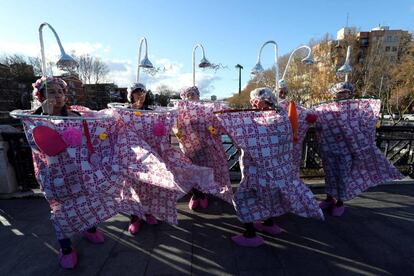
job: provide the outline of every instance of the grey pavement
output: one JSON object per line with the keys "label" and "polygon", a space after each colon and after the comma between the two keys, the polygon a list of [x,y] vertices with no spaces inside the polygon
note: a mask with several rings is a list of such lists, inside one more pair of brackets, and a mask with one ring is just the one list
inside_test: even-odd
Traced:
{"label": "grey pavement", "polygon": [[[0,199],[0,275],[264,275],[414,275],[414,184],[394,184],[373,188],[353,200],[346,203],[347,208],[342,218],[336,218],[326,214],[325,221],[303,218],[292,215],[286,215],[276,218],[277,223],[285,230],[278,236],[262,235],[267,243],[259,248],[241,248],[232,243],[229,237],[242,231],[242,226],[235,216],[232,206],[216,199],[211,199],[209,208],[205,211],[195,212],[187,208],[187,197],[178,203],[179,224],[175,227],[164,223],[154,226],[143,224],[139,233],[134,237],[127,232],[128,218],[120,214],[99,226],[107,236],[103,245],[92,245],[79,236],[72,240],[80,258],[76,270],[68,271],[59,268],[57,261],[58,247],[49,218],[49,209],[46,201],[42,198]],[[318,198],[323,198],[323,190],[315,187],[314,191]]]}

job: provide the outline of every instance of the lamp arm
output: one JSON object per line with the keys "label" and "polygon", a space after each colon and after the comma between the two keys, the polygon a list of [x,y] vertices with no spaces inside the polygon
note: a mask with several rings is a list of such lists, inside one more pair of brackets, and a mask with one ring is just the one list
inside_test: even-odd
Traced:
{"label": "lamp arm", "polygon": [[195,86],[195,52],[198,47],[200,47],[202,50],[202,55],[204,60],[205,56],[205,51],[203,45],[199,43],[200,44],[196,44],[193,48],[192,53],[192,64],[193,68],[192,66],[193,80],[193,86]]}
{"label": "lamp arm", "polygon": [[42,65],[42,75],[45,76],[46,76],[46,63],[44,47],[43,34],[43,28],[46,26],[48,26],[52,31],[55,37],[59,47],[62,56],[66,54],[62,45],[59,37],[57,33],[53,27],[49,24],[45,22],[39,26],[39,37],[41,49]]}
{"label": "lamp arm", "polygon": [[140,70],[140,66],[141,56],[142,46],[145,41],[145,57],[147,57],[148,48],[147,43],[147,41],[145,37],[142,37],[140,41],[138,57],[138,62],[137,75],[136,80],[137,84],[139,82]]}

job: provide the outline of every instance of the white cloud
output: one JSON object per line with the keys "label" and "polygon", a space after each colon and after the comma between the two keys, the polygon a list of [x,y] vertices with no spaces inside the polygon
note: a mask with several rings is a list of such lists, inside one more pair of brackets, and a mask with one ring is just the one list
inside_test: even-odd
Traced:
{"label": "white cloud", "polygon": [[[74,54],[78,56],[88,54],[99,57],[108,65],[110,72],[107,77],[107,81],[116,83],[119,87],[125,87],[135,81],[137,68],[135,59],[131,60],[110,58],[111,50],[109,46],[100,43],[84,42],[69,42],[64,44],[65,51],[69,54]],[[149,56],[155,67],[163,69],[153,76],[146,74],[141,68],[140,75],[140,81],[146,84],[147,87],[155,91],[159,86],[163,85],[167,86],[176,91],[180,91],[192,85],[192,72],[184,72],[184,64],[165,58],[156,58]],[[0,54],[20,54],[28,56],[40,56],[40,47],[38,43],[21,43],[0,41]],[[215,88],[213,82],[221,79],[210,71],[203,71],[197,67],[196,76],[196,83],[203,96],[210,95]],[[46,60],[51,61],[57,60],[60,54],[59,47],[55,41],[45,41],[46,53]],[[54,68],[55,73],[59,72]]]}
{"label": "white cloud", "polygon": [[[140,73],[140,81],[146,84],[147,88],[156,91],[159,86],[166,86],[175,91],[180,91],[192,85],[192,73],[184,72],[182,63],[175,62],[165,58],[155,59],[153,63],[155,67],[165,69],[165,71],[162,70],[153,76],[146,74],[141,68]],[[128,60],[111,60],[106,61],[111,70],[109,77],[109,80],[114,81],[119,86],[126,86],[135,81],[137,67]],[[219,78],[212,73],[209,73],[201,71],[196,71],[196,82],[203,96],[210,94],[214,87],[212,83]]]}

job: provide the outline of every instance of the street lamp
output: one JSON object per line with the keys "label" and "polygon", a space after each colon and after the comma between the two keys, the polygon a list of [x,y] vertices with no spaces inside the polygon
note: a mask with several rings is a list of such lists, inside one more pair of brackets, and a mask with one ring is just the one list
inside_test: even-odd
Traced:
{"label": "street lamp", "polygon": [[305,45],[304,45],[295,49],[290,55],[286,66],[282,77],[282,80],[284,80],[286,75],[294,53],[301,49],[307,49],[308,51],[308,53],[305,58],[304,57],[301,61],[303,64],[310,65],[314,64],[314,61],[312,55],[312,51],[310,47]]}
{"label": "street lamp", "polygon": [[61,55],[59,59],[56,64],[57,65],[59,69],[63,69],[73,67],[75,67],[79,64],[72,57],[65,53],[65,51],[57,34],[53,27],[49,24],[45,22],[39,26],[39,37],[41,50],[42,66],[42,75],[46,77],[46,61],[44,47],[43,36],[42,31],[45,26],[47,26],[51,29],[54,34],[60,49]]}
{"label": "street lamp", "polygon": [[274,41],[266,41],[261,47],[258,56],[256,65],[252,68],[251,73],[253,75],[257,75],[263,72],[264,70],[262,66],[260,61],[261,55],[261,53],[264,47],[268,44],[274,44],[275,54],[275,68],[276,66],[275,80],[276,84],[275,85],[275,90],[278,91],[279,85],[279,78],[278,59],[278,44]]}
{"label": "street lamp", "polygon": [[349,63],[350,56],[351,50],[351,46],[348,46],[347,48],[347,52],[345,61],[344,65],[342,65],[337,71],[337,75],[339,76],[343,76],[345,73],[345,79],[346,83],[348,80],[348,76],[352,69]]}
{"label": "street lamp", "polygon": [[195,86],[195,51],[199,46],[202,50],[202,58],[198,66],[200,68],[205,68],[210,67],[212,66],[210,62],[205,58],[205,54],[204,47],[203,48],[202,44],[197,44],[193,47],[192,54],[192,58],[193,68],[192,66],[193,72],[193,86]]}
{"label": "street lamp", "polygon": [[243,66],[239,64],[235,65],[235,68],[239,69],[239,96],[241,93],[241,71],[243,68]]}
{"label": "street lamp", "polygon": [[[152,64],[148,58],[148,52],[147,39],[144,37],[142,37],[140,41],[139,51],[138,58],[138,66],[137,71],[136,82],[139,83],[140,70],[141,66],[143,68],[154,68]],[[145,41],[145,55],[143,59],[141,61],[141,54],[142,46]]]}

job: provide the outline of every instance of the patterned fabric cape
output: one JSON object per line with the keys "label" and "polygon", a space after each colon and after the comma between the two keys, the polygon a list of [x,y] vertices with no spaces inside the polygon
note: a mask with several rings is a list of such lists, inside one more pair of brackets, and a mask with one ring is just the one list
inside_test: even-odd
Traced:
{"label": "patterned fabric cape", "polygon": [[278,111],[273,110],[269,111],[251,111],[220,113],[216,115],[233,141],[241,149],[240,165],[242,173],[242,179],[234,197],[234,207],[241,222],[251,222],[261,220],[291,212],[304,217],[313,217],[323,219],[323,214],[311,191],[298,177],[293,167],[292,150],[292,133],[289,119],[286,112],[282,110]]}
{"label": "patterned fabric cape", "polygon": [[[217,187],[213,192],[220,191],[214,194],[230,203],[232,199],[232,192],[226,154],[221,139],[222,129],[218,121],[213,112],[225,109],[228,107],[226,103],[220,102],[179,101],[178,104],[179,113],[177,123],[177,130],[176,135],[180,144],[180,148],[189,159],[196,165],[212,168],[214,171],[214,177]],[[200,187],[202,192],[211,192],[204,187]]]}
{"label": "patterned fabric cape", "polygon": [[375,127],[380,108],[380,100],[372,99],[351,99],[321,104],[315,107],[314,109],[318,117],[316,127],[325,174],[326,193],[345,201],[352,199],[370,187],[376,186],[388,180],[404,178],[397,169],[391,164],[377,147],[375,143]]}
{"label": "patterned fabric cape", "polygon": [[123,160],[123,167],[127,169],[127,173],[136,183],[135,188],[143,204],[145,210],[154,215],[171,223],[177,223],[176,201],[187,193],[194,187],[205,187],[209,191],[217,193],[219,192],[214,180],[213,169],[194,165],[182,152],[172,147],[170,140],[170,135],[172,128],[176,121],[178,115],[176,111],[165,111],[161,112],[157,111],[132,111],[128,109],[114,109],[119,115],[124,126],[122,128],[126,130],[124,135],[125,139],[122,143],[126,144],[134,151],[134,155],[128,158]]}
{"label": "patterned fabric cape", "polygon": [[[138,197],[134,190],[122,175],[119,165],[119,157],[116,153],[115,145],[118,143],[117,126],[116,120],[112,118],[85,121],[79,120],[52,120],[45,118],[22,117],[22,120],[27,138],[32,150],[36,177],[43,191],[52,211],[51,219],[58,239],[68,238],[110,218],[120,212],[136,215],[143,218],[143,209]],[[33,136],[33,130],[38,126],[47,126],[58,132],[62,138],[66,130],[70,128],[75,129],[82,133],[82,139],[80,144],[75,146],[68,145],[67,149],[54,156],[48,156],[36,146]],[[90,136],[90,140],[97,162],[93,162],[92,153],[88,148],[88,144],[85,134],[84,122],[86,123]],[[96,112],[95,117],[103,113]]]}

